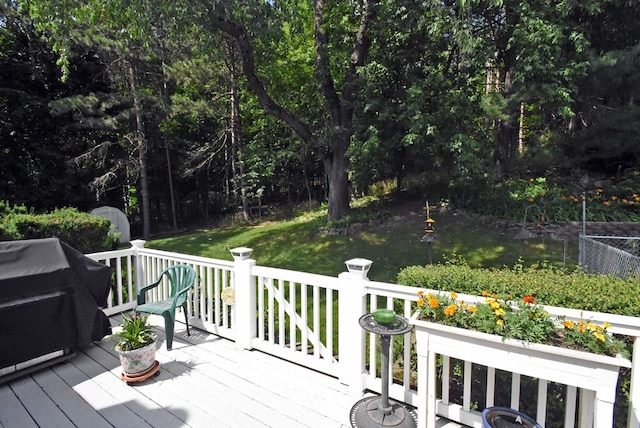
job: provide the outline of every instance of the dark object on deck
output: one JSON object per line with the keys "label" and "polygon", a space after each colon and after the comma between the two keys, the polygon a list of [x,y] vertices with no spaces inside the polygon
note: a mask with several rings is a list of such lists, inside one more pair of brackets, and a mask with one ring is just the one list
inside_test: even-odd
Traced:
{"label": "dark object on deck", "polygon": [[100,340],[111,332],[110,321],[101,309],[106,306],[110,287],[111,271],[109,267],[91,259],[56,238],[0,242],[0,369],[14,365],[61,350],[67,352]]}
{"label": "dark object on deck", "polygon": [[512,409],[500,407],[491,407],[483,410],[482,414],[483,428],[520,428],[524,427],[531,428],[542,428],[534,419],[522,413]]}

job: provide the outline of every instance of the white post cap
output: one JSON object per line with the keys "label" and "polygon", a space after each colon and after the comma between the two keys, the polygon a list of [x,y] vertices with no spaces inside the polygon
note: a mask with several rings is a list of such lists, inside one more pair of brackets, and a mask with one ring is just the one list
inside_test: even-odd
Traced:
{"label": "white post cap", "polygon": [[373,262],[370,260],[362,258],[355,258],[347,261],[345,263],[350,274],[354,276],[359,277],[364,279],[367,278],[367,274]]}
{"label": "white post cap", "polygon": [[251,256],[253,250],[251,248],[243,247],[239,247],[230,250],[233,257],[235,261],[248,260]]}
{"label": "white post cap", "polygon": [[131,245],[137,248],[144,248],[146,243],[146,241],[141,239],[131,240],[130,243]]}

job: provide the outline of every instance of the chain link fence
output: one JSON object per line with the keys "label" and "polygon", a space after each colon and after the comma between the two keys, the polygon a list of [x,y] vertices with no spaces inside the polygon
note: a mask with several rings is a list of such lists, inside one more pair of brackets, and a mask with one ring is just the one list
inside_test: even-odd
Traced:
{"label": "chain link fence", "polygon": [[579,263],[585,271],[590,273],[613,274],[623,279],[630,277],[640,278],[640,237],[596,236],[591,236],[580,234],[579,243],[580,248]]}

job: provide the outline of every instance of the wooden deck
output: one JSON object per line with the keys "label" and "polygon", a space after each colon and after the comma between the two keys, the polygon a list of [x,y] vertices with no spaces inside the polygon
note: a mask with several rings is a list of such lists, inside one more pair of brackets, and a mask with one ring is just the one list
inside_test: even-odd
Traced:
{"label": "wooden deck", "polygon": [[[119,361],[110,340],[82,349],[69,362],[56,365],[0,385],[0,426],[7,428],[46,427],[168,427],[248,427],[350,427],[349,415],[352,405],[362,397],[351,393],[336,379],[256,351],[239,350],[229,341],[196,329],[187,337],[184,325],[177,323],[172,351],[167,351],[164,341],[164,331],[158,327],[159,350],[157,358],[161,363],[160,374],[146,381],[128,386],[120,377]],[[159,317],[153,321],[156,325],[163,320]],[[118,324],[118,318],[112,318],[112,324]]]}

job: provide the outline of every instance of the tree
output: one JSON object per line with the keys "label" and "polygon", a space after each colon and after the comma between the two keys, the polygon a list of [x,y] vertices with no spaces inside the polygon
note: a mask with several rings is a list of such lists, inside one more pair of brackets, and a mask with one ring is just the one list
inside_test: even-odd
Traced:
{"label": "tree", "polygon": [[[128,142],[137,154],[137,159],[135,172],[139,179],[143,221],[143,237],[147,238],[150,234],[151,220],[151,208],[147,164],[148,143],[145,131],[143,99],[141,85],[141,67],[151,46],[148,42],[158,23],[155,19],[163,19],[150,5],[142,4],[141,8],[121,8],[120,3],[88,2],[65,2],[64,6],[55,2],[41,1],[29,1],[21,4],[33,20],[37,29],[43,33],[60,55],[59,63],[63,72],[63,80],[67,79],[71,71],[69,67],[72,49],[77,45],[84,45],[98,51],[105,57],[109,57],[109,70],[117,76],[115,81],[123,83],[131,98],[133,109],[133,134],[122,136],[125,146]],[[111,172],[98,178],[94,183],[98,189],[105,188],[116,174]],[[89,155],[82,158],[88,160]]]}
{"label": "tree", "polygon": [[[353,133],[353,124],[355,101],[359,87],[358,68],[364,65],[369,46],[368,28],[374,17],[375,0],[366,0],[356,3],[351,16],[360,16],[359,25],[353,36],[353,48],[343,68],[340,89],[337,88],[337,81],[334,77],[335,71],[332,67],[329,49],[330,35],[327,30],[325,0],[313,0],[313,9],[315,52],[315,67],[317,83],[320,87],[324,103],[324,121],[315,128],[311,121],[282,106],[268,91],[264,82],[259,76],[254,54],[254,48],[247,28],[235,21],[215,7],[208,8],[208,23],[215,28],[228,34],[236,41],[248,85],[257,97],[262,108],[269,114],[273,115],[288,124],[297,135],[309,146],[318,148],[320,158],[327,174],[329,186],[329,201],[328,218],[334,220],[344,217],[349,211],[349,200],[348,159],[346,155]],[[335,9],[339,6],[331,4]]]}

